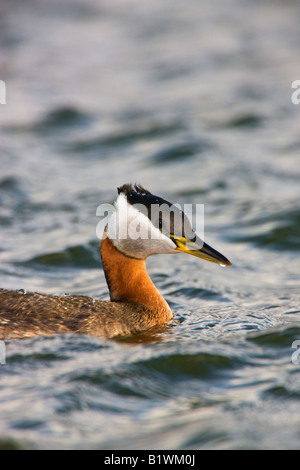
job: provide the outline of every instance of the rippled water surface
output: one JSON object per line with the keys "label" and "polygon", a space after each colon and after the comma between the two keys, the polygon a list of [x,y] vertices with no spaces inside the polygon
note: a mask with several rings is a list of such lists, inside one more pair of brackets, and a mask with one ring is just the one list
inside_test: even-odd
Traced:
{"label": "rippled water surface", "polygon": [[113,203],[117,187],[126,182],[139,182],[153,192],[177,204],[205,204],[205,240],[229,258],[234,266],[224,269],[191,256],[156,256],[148,259],[148,270],[175,313],[176,321],[165,331],[124,342],[69,335],[6,342],[6,365],[0,365],[0,448],[193,449],[300,448],[300,380],[297,350],[292,347],[300,337],[300,299],[299,282],[300,218],[299,197],[300,107],[291,103],[291,83],[299,77],[299,2],[290,0],[268,2],[230,0],[226,2],[190,0],[186,3],[172,0],[144,2],[133,0],[26,1],[14,1],[0,4],[0,79],[6,81],[7,105],[0,105],[1,123],[0,222],[0,287],[60,294],[83,294],[105,300],[109,299],[100,260],[96,210],[99,203]]}

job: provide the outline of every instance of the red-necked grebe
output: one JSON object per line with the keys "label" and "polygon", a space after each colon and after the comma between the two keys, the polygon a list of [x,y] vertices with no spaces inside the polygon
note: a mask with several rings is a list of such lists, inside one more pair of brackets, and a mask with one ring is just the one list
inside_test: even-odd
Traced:
{"label": "red-necked grebe", "polygon": [[[110,338],[120,336],[137,334],[169,323],[173,317],[170,307],[154,285],[147,272],[145,263],[148,256],[155,254],[172,254],[184,252],[224,266],[232,265],[226,258],[201,240],[193,230],[187,217],[182,211],[167,201],[150,193],[139,185],[126,184],[118,189],[118,197],[115,204],[115,211],[106,225],[101,243],[101,254],[104,271],[110,294],[110,301],[102,301],[83,296],[58,296],[24,292],[0,289],[0,340],[67,333],[77,333]],[[145,236],[136,236],[136,231],[132,234],[133,225]],[[152,212],[153,207],[159,210],[156,213],[157,218],[153,221]],[[165,214],[163,208],[171,210]]]}

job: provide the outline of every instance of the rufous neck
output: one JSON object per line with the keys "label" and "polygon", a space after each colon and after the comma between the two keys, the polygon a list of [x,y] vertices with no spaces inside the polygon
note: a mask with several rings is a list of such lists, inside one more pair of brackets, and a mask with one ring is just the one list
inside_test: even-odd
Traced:
{"label": "rufous neck", "polygon": [[131,258],[121,253],[107,236],[105,232],[101,244],[101,254],[103,267],[110,293],[111,301],[133,302],[144,306],[162,315],[172,318],[172,313],[169,306],[155,286],[147,273],[145,259],[139,259]]}

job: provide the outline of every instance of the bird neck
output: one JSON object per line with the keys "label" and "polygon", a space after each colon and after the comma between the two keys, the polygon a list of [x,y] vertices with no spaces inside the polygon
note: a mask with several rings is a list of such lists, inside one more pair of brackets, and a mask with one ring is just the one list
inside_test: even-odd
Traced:
{"label": "bird neck", "polygon": [[133,302],[143,306],[155,313],[161,318],[162,323],[169,320],[173,317],[170,307],[155,286],[147,273],[145,259],[137,259],[128,257],[120,252],[113,244],[111,240],[104,234],[101,244],[101,254],[104,272],[109,289],[111,301]]}

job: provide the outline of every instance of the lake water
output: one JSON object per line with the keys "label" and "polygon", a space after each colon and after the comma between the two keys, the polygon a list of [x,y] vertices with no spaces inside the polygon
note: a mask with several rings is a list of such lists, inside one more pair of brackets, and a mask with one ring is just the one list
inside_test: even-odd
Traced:
{"label": "lake water", "polygon": [[138,182],[157,195],[179,204],[205,204],[205,241],[229,258],[233,266],[225,269],[187,255],[155,256],[148,260],[148,272],[173,309],[177,322],[161,334],[144,336],[131,341],[115,341],[71,335],[5,342],[6,364],[0,365],[0,448],[195,449],[295,449],[300,447],[300,379],[297,343],[300,339],[299,255],[300,251],[300,105],[292,104],[292,81],[300,79],[299,62],[300,31],[299,26],[300,3],[296,0],[265,2],[251,0],[203,1],[152,0],[148,2],[126,0],[26,1],[15,1],[0,4],[0,79],[6,83],[7,105],[0,105],[1,120],[0,217],[0,287],[59,294],[83,294],[105,300],[109,299],[100,260],[96,210],[99,204],[114,202],[117,187],[126,182]]}

